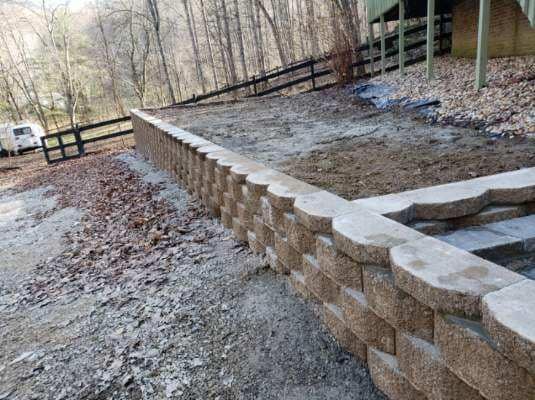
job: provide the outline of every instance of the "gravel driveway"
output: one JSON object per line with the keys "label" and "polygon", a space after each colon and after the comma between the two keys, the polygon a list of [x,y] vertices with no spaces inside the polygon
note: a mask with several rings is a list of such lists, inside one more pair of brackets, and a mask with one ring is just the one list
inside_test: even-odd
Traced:
{"label": "gravel driveway", "polygon": [[[0,399],[384,399],[373,385],[364,366],[342,350],[320,324],[315,306],[302,300],[281,277],[271,273],[263,259],[253,255],[215,220],[207,216],[188,195],[130,151],[117,154],[100,154],[61,164],[8,191],[0,189],[0,222],[2,229],[17,230],[21,238],[33,231],[34,240],[23,245],[32,263],[21,269],[12,263],[0,266]],[[23,204],[37,204],[38,212],[32,212],[32,207],[19,207],[18,215],[6,211],[15,196]],[[11,245],[10,236],[2,235],[0,240],[2,250]]]}

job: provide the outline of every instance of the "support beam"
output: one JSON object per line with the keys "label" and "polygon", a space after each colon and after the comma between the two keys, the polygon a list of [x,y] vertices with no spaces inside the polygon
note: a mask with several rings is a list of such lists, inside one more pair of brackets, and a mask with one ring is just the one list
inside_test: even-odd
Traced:
{"label": "support beam", "polygon": [[373,23],[369,23],[368,26],[368,43],[369,47],[370,67],[370,76],[373,77],[374,73],[374,59],[373,44],[374,40]]}
{"label": "support beam", "polygon": [[381,75],[384,76],[385,72],[386,65],[385,56],[385,27],[384,14],[380,14],[380,35],[381,57]]}
{"label": "support beam", "polygon": [[434,50],[435,22],[435,0],[427,0],[427,44],[426,48],[427,64],[427,76],[428,82],[432,80],[434,76],[433,66]]}
{"label": "support beam", "polygon": [[399,71],[401,76],[403,76],[405,72],[405,9],[404,0],[400,0],[399,3],[399,62]]}
{"label": "support beam", "polygon": [[480,0],[479,10],[478,33],[476,69],[476,80],[475,84],[476,90],[479,90],[486,85],[486,78],[488,55],[488,39],[490,19],[490,6],[491,0]]}

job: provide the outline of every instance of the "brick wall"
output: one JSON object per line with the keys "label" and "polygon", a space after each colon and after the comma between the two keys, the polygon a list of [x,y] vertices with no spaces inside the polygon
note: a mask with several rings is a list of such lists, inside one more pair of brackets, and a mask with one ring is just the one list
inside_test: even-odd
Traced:
{"label": "brick wall", "polygon": [[[527,16],[522,11],[516,0],[491,0],[491,16],[489,40],[489,57],[503,57],[507,56],[535,54],[535,29],[530,26]],[[459,57],[475,57],[477,46],[477,33],[479,6],[479,0],[458,0],[453,7],[452,54]]]}

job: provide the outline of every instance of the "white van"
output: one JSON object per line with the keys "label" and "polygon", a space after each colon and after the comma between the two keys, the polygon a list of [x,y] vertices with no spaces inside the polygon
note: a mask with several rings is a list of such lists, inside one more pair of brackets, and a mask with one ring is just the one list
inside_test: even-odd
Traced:
{"label": "white van", "polygon": [[35,149],[41,147],[41,137],[45,135],[44,130],[39,125],[32,123],[22,123],[17,125],[8,125],[10,124],[0,125],[0,152],[4,154],[10,153],[15,154],[20,154],[25,151]]}

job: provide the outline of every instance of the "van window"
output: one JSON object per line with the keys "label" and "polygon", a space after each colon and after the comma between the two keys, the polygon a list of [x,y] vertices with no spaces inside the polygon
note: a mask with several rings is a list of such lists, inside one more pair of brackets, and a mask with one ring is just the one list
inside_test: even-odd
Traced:
{"label": "van window", "polygon": [[32,134],[32,131],[30,127],[23,127],[21,128],[17,128],[13,129],[14,134],[15,136],[30,135]]}

